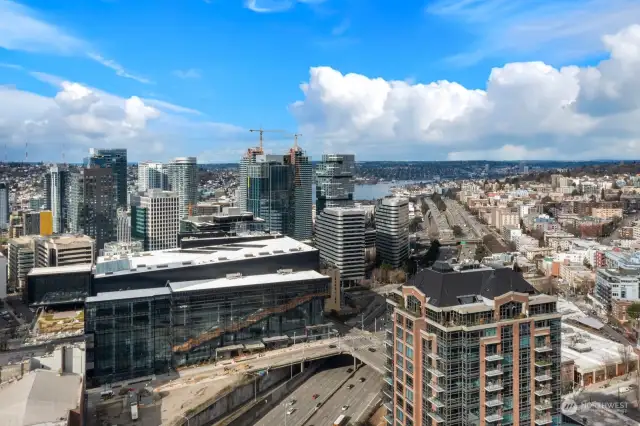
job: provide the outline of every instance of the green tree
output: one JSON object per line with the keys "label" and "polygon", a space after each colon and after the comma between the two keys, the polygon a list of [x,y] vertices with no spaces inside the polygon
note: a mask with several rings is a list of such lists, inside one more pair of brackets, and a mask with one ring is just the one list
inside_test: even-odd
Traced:
{"label": "green tree", "polygon": [[464,233],[462,229],[459,225],[455,225],[450,229],[452,229],[454,236],[457,238],[464,236]]}
{"label": "green tree", "polygon": [[476,249],[474,259],[480,262],[485,257],[489,256],[490,254],[485,244],[479,244]]}
{"label": "green tree", "polygon": [[576,189],[574,189],[571,194],[573,196],[575,196],[580,195],[578,190]]}
{"label": "green tree", "polygon": [[637,323],[637,322],[640,317],[640,302],[635,302],[633,303],[627,307],[627,316],[632,319]]}
{"label": "green tree", "polygon": [[544,196],[541,200],[541,202],[545,204],[548,203],[552,202],[554,200],[551,197],[547,195],[548,196]]}

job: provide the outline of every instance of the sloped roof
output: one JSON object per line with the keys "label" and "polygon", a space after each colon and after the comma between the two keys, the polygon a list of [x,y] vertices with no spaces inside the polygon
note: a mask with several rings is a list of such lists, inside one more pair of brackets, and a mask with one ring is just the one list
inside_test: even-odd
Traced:
{"label": "sloped roof", "polygon": [[55,372],[48,370],[36,370],[27,374],[23,378],[0,389],[0,422],[4,426],[34,426],[46,424],[55,426],[59,421],[66,425],[69,411],[79,406],[81,383],[81,376],[73,374],[67,374],[60,376]]}
{"label": "sloped roof", "polygon": [[422,270],[409,280],[407,285],[415,286],[430,299],[428,304],[438,307],[450,307],[466,304],[460,297],[474,295],[481,296],[489,299],[493,299],[511,291],[516,292],[534,294],[535,288],[525,280],[520,273],[514,271],[510,268],[499,268],[481,267],[466,270],[454,269],[441,261],[437,261],[432,268]]}

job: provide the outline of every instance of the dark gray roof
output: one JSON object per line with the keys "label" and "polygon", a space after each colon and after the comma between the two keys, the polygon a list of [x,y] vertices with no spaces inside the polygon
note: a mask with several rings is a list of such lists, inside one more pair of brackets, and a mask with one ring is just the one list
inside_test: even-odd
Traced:
{"label": "dark gray roof", "polygon": [[420,271],[408,281],[407,285],[415,286],[429,298],[429,304],[438,307],[448,307],[462,305],[468,302],[468,297],[473,295],[493,299],[511,291],[532,294],[536,293],[534,287],[525,280],[520,273],[514,271],[510,268],[489,268],[481,265],[471,266],[465,270],[454,270],[447,262],[437,261],[431,268]]}

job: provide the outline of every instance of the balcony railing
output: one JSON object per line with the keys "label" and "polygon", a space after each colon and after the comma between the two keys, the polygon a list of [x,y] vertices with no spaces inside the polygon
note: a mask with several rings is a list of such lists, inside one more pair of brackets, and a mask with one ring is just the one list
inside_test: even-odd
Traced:
{"label": "balcony railing", "polygon": [[489,423],[493,423],[502,421],[503,417],[504,416],[500,413],[493,413],[485,416],[485,421]]}
{"label": "balcony railing", "polygon": [[541,368],[548,367],[552,365],[552,361],[548,359],[542,359],[540,360],[536,360],[535,362],[535,366]]}
{"label": "balcony railing", "polygon": [[503,374],[502,368],[495,368],[493,369],[487,370],[485,371],[485,375],[488,377],[493,377],[498,376]]}
{"label": "balcony railing", "polygon": [[552,380],[553,378],[550,371],[546,370],[547,371],[540,372],[536,374],[535,379],[536,382],[544,382]]}
{"label": "balcony railing", "polygon": [[536,417],[535,422],[536,425],[544,425],[551,424],[553,421],[553,417],[551,416],[542,416],[540,417]]}
{"label": "balcony railing", "polygon": [[497,407],[503,405],[503,400],[500,398],[493,398],[495,399],[491,399],[485,400],[485,406],[490,407]]}
{"label": "balcony railing", "polygon": [[393,413],[394,411],[393,400],[385,400],[383,403],[384,407],[386,408],[388,413]]}
{"label": "balcony railing", "polygon": [[442,408],[446,405],[436,397],[432,397],[428,399],[428,403],[429,402],[439,408]]}
{"label": "balcony railing", "polygon": [[485,385],[485,391],[490,392],[494,392],[501,391],[503,388],[503,384],[500,382],[490,382]]}
{"label": "balcony railing", "polygon": [[554,407],[553,406],[550,400],[545,400],[536,404],[535,407],[536,411],[545,411],[550,409]]}
{"label": "balcony railing", "polygon": [[500,361],[504,359],[504,356],[501,354],[493,353],[485,356],[485,360],[488,362],[491,362]]}
{"label": "balcony railing", "polygon": [[442,377],[446,376],[446,374],[436,368],[427,368],[427,371],[433,375],[437,377]]}
{"label": "balcony railing", "polygon": [[535,352],[539,353],[543,353],[552,351],[552,349],[550,346],[546,345],[541,345],[543,346],[539,346],[535,347]]}
{"label": "balcony railing", "polygon": [[551,387],[549,386],[543,386],[545,387],[540,387],[536,388],[535,393],[536,396],[545,396],[550,395],[553,393]]}
{"label": "balcony railing", "polygon": [[439,393],[441,393],[445,391],[445,389],[441,387],[438,383],[429,381],[427,384],[431,389]]}
{"label": "balcony railing", "polygon": [[430,411],[426,414],[437,423],[443,423],[444,421],[444,420],[438,413],[433,411]]}
{"label": "balcony railing", "polygon": [[388,424],[392,425],[394,424],[394,420],[393,415],[390,415],[388,414],[384,416],[385,419]]}
{"label": "balcony railing", "polygon": [[393,386],[393,376],[389,375],[385,375],[384,377],[384,381],[391,386]]}
{"label": "balcony railing", "polygon": [[430,352],[428,352],[427,355],[430,359],[433,359],[437,361],[442,359],[443,358],[436,353]]}

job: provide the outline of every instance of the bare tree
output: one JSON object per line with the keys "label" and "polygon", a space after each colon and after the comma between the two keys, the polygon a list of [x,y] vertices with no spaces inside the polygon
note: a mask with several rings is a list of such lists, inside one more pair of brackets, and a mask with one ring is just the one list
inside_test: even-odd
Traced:
{"label": "bare tree", "polygon": [[631,358],[632,348],[628,345],[620,345],[618,348],[618,352],[624,369],[625,379],[628,379],[629,373],[629,363]]}

